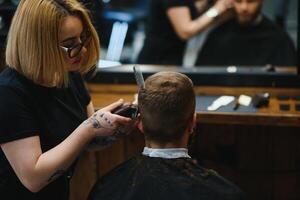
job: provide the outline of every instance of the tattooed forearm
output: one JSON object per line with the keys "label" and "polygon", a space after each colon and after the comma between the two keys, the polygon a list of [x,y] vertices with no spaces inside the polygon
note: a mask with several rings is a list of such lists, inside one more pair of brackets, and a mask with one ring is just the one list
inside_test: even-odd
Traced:
{"label": "tattooed forearm", "polygon": [[48,180],[48,182],[50,182],[54,180],[66,172],[63,170],[59,170],[53,174]]}
{"label": "tattooed forearm", "polygon": [[91,123],[93,127],[93,128],[98,129],[102,127],[99,121],[93,116],[94,117],[92,117],[88,119],[87,119],[86,123]]}

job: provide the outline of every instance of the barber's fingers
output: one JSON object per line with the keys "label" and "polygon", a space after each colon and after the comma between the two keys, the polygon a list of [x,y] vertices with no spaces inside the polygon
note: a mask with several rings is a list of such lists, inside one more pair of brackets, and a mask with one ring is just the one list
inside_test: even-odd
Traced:
{"label": "barber's fingers", "polygon": [[233,6],[233,0],[226,0],[226,7],[228,8],[232,8]]}
{"label": "barber's fingers", "polygon": [[119,100],[101,109],[103,111],[111,111],[119,107],[120,105],[121,107],[124,103],[124,100],[123,99],[119,99]]}
{"label": "barber's fingers", "polygon": [[218,0],[215,5],[217,9],[221,12],[223,12],[230,8],[232,8],[233,5],[233,1],[231,0]]}
{"label": "barber's fingers", "polygon": [[[103,109],[97,111],[93,116],[94,117],[102,124],[102,127],[111,128],[113,129],[119,126],[120,125],[129,125],[131,124],[133,120],[130,118],[124,117],[116,114],[112,114],[110,111],[106,111],[103,107]],[[114,105],[118,105],[120,104],[116,104]]]}
{"label": "barber's fingers", "polygon": [[119,124],[125,125],[129,125],[134,121],[130,118],[124,117],[116,114],[112,114],[114,117],[115,118],[115,122],[117,122]]}
{"label": "barber's fingers", "polygon": [[132,103],[132,104],[136,104],[137,106],[138,102],[138,94],[136,94],[138,93],[134,94],[134,99]]}

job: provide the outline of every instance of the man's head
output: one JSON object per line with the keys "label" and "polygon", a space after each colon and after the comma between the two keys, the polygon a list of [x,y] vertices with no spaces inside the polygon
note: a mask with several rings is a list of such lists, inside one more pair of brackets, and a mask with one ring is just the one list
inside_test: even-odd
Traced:
{"label": "man's head", "polygon": [[263,0],[234,0],[234,4],[233,2],[235,13],[236,11],[236,17],[239,23],[239,24],[244,25],[251,24],[257,17],[261,11]]}
{"label": "man's head", "polygon": [[195,95],[192,81],[186,76],[180,73],[174,72],[159,72],[149,77],[145,83],[145,88],[140,90],[138,98],[138,101],[141,117],[142,128],[145,135],[145,139],[148,141],[152,141],[163,144],[165,143],[177,141],[181,139],[186,131],[192,127],[195,109]]}

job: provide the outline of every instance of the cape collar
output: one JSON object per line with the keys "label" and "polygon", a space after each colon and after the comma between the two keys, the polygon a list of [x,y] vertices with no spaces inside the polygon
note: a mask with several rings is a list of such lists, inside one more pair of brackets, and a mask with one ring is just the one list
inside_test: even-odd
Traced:
{"label": "cape collar", "polygon": [[152,148],[144,147],[142,154],[149,157],[155,157],[171,159],[178,158],[191,158],[188,154],[188,149],[184,148],[163,148],[165,149],[154,148],[156,149]]}

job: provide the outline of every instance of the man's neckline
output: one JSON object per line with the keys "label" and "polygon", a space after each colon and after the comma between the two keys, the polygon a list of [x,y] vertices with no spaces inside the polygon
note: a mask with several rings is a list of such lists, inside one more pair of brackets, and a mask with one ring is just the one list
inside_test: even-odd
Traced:
{"label": "man's neckline", "polygon": [[144,156],[153,157],[164,158],[168,159],[183,158],[191,158],[188,153],[188,149],[186,148],[154,148],[144,147],[144,149],[142,153]]}

